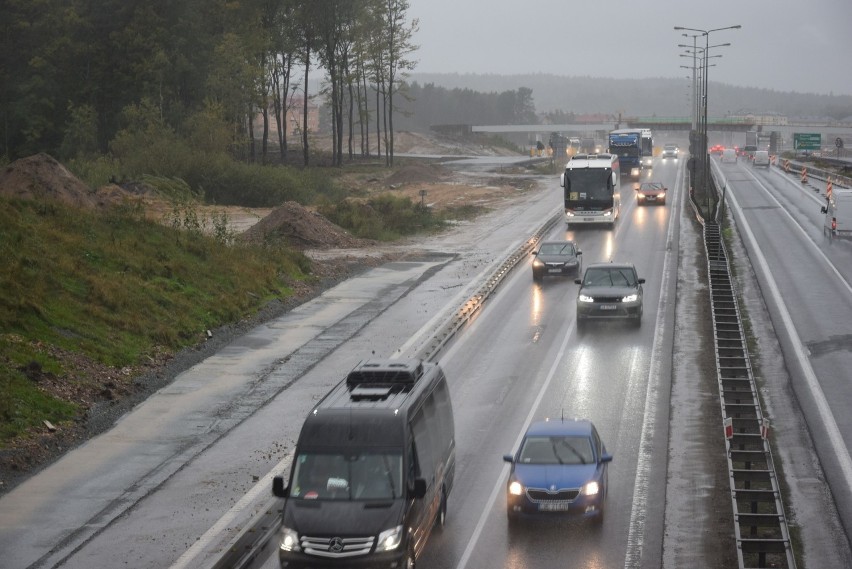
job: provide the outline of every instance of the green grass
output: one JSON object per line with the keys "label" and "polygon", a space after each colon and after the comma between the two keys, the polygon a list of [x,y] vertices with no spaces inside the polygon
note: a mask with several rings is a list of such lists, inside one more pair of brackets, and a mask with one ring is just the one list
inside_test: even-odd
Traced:
{"label": "green grass", "polygon": [[154,353],[175,351],[197,343],[205,330],[251,315],[272,299],[289,297],[291,290],[287,283],[310,278],[310,263],[304,256],[287,249],[225,244],[198,231],[170,228],[144,219],[138,212],[126,209],[104,214],[78,210],[53,203],[1,199],[0,204],[0,354],[0,449],[11,439],[46,420],[59,424],[74,419],[81,410],[71,403],[49,397],[26,372],[29,368],[58,377],[69,372],[55,356],[56,350],[82,355],[96,363],[116,368],[137,365]]}

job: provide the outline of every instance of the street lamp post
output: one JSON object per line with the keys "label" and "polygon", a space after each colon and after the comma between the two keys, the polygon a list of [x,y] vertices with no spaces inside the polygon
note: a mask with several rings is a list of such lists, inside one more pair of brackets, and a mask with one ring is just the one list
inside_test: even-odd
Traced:
{"label": "street lamp post", "polygon": [[[693,131],[697,128],[699,104],[696,79],[696,73],[695,69],[696,65],[696,38],[702,34],[689,34],[683,33],[682,37],[692,37],[693,39],[692,53],[693,63],[693,73],[692,82],[693,98],[692,127]],[[681,43],[680,47],[688,47],[682,44]]]}
{"label": "street lamp post", "polygon": [[[707,123],[708,101],[708,68],[709,50],[711,47],[709,44],[709,36],[712,32],[735,29],[741,29],[742,25],[735,25],[726,27],[707,30],[675,26],[673,30],[680,31],[693,31],[705,37],[705,44],[703,56],[703,84],[702,95],[703,115],[701,123],[700,134],[704,148],[702,150],[703,177],[704,189],[706,199],[707,215],[711,215],[710,206],[710,198],[709,155],[707,151]],[[718,47],[731,44],[721,44],[713,47]]]}

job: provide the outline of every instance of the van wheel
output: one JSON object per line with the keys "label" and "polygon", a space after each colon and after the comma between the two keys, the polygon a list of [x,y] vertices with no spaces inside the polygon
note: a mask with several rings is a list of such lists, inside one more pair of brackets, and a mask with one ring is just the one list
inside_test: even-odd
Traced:
{"label": "van wheel", "polygon": [[446,495],[444,491],[442,491],[441,501],[437,517],[436,518],[436,528],[441,530],[445,527],[446,523],[447,501]]}

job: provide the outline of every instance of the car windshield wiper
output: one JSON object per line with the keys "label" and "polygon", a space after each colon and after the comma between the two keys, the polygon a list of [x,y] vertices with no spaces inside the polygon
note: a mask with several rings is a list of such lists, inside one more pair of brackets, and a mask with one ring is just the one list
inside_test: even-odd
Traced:
{"label": "car windshield wiper", "polygon": [[[587,464],[587,462],[583,455],[576,450],[573,446],[567,444],[563,441],[561,441],[560,444],[563,448],[567,448],[571,452],[580,460],[581,464]],[[565,464],[558,455],[556,448],[555,443],[553,443],[554,448],[554,452],[559,460],[561,464]]]}
{"label": "car windshield wiper", "polygon": [[382,454],[382,459],[390,488],[391,490],[391,498],[395,500],[395,487],[392,474],[391,469],[388,463],[387,455]]}

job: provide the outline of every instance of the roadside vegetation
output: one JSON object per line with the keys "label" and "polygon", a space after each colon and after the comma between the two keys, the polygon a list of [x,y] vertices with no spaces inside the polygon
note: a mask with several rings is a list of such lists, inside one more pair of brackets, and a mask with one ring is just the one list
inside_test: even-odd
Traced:
{"label": "roadside vegetation", "polygon": [[132,207],[101,214],[38,201],[3,200],[0,209],[0,250],[4,260],[0,269],[0,444],[47,420],[55,424],[77,418],[83,410],[76,404],[46,395],[39,383],[63,377],[69,382],[84,383],[90,379],[79,369],[66,369],[63,354],[73,354],[119,371],[202,341],[205,330],[251,315],[272,299],[285,299],[292,293],[291,284],[311,278],[309,260],[301,254],[289,250],[230,244],[224,218],[212,221],[215,227],[205,228],[189,208],[176,208],[171,217],[172,227],[146,219]]}

